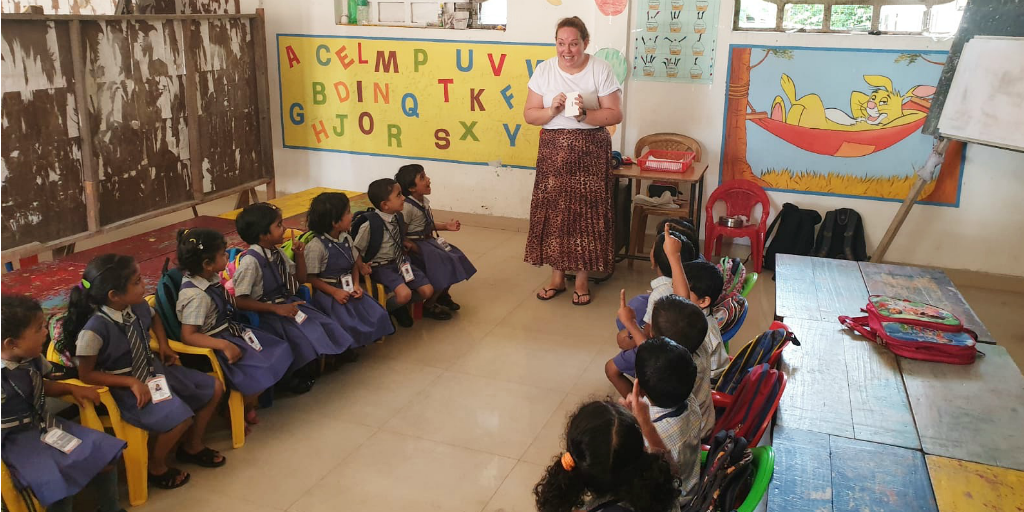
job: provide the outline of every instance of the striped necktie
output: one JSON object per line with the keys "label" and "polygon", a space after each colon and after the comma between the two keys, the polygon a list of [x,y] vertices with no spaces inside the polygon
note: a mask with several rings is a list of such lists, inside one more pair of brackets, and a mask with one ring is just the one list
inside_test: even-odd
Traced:
{"label": "striped necktie", "polygon": [[272,250],[271,262],[277,270],[280,277],[286,288],[287,296],[293,296],[297,294],[298,288],[298,282],[289,271],[280,250],[275,249]]}
{"label": "striped necktie", "polygon": [[[56,427],[55,418],[45,409],[45,400],[42,374],[31,359],[23,362],[18,365],[19,367],[26,368],[31,378],[32,394],[32,406],[39,419],[39,425],[43,432]],[[22,395],[27,399],[30,397]],[[19,394],[22,390],[18,390]]]}
{"label": "striped necktie", "polygon": [[141,331],[133,320],[129,320],[127,316],[122,316],[122,325],[127,335],[131,352],[132,365],[131,368],[131,375],[144,383],[150,376],[153,369],[150,361],[151,353],[148,344],[148,339]]}
{"label": "striped necktie", "polygon": [[235,312],[237,309],[235,297],[229,293],[220,282],[210,283],[210,285],[219,293],[221,293],[225,301],[227,307],[227,311],[225,311],[225,317],[227,320],[227,328],[232,335],[239,337],[243,336],[243,329],[239,323],[233,320]]}

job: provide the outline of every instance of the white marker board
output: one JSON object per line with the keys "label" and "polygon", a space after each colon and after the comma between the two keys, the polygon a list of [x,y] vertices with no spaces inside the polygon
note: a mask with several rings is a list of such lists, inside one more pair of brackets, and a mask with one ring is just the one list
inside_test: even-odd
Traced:
{"label": "white marker board", "polygon": [[971,39],[965,44],[943,107],[938,124],[938,131],[943,137],[1020,151],[1024,150],[1024,85],[1024,37],[994,37],[978,36]]}

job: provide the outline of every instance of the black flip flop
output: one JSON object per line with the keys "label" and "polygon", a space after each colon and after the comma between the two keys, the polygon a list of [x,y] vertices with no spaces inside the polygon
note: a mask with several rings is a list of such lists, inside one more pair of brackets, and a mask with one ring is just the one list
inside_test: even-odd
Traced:
{"label": "black flip flop", "polygon": [[[590,304],[592,300],[589,292],[582,294],[574,291],[573,296],[573,302],[572,302],[574,306],[585,306]],[[588,297],[584,303],[582,297]]]}
{"label": "black flip flop", "polygon": [[[175,489],[184,485],[190,481],[191,475],[184,472],[176,468],[168,468],[168,470],[158,476],[151,473],[146,474],[148,482],[156,487],[163,489]],[[177,480],[181,474],[187,475],[179,483]]]}
{"label": "black flip flop", "polygon": [[[216,451],[206,447],[194,454],[188,453],[183,447],[179,447],[176,454],[177,460],[184,463],[190,463],[209,468],[215,468],[223,466],[226,462],[226,458]],[[216,461],[217,456],[221,456],[221,461]]]}
{"label": "black flip flop", "polygon": [[[542,288],[541,292],[538,292],[536,296],[539,300],[545,301],[550,300],[556,297],[567,290],[567,287],[564,287],[560,289],[548,288]],[[548,293],[554,291],[555,293],[550,296],[544,296]]]}

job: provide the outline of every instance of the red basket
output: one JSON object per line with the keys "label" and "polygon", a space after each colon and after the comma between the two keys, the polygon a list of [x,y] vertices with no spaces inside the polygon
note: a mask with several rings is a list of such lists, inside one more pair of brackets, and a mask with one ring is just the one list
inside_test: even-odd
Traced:
{"label": "red basket", "polygon": [[681,173],[687,171],[692,164],[695,154],[694,152],[684,151],[658,150],[652,149],[643,154],[639,160],[640,169],[647,171],[670,172],[677,172]]}

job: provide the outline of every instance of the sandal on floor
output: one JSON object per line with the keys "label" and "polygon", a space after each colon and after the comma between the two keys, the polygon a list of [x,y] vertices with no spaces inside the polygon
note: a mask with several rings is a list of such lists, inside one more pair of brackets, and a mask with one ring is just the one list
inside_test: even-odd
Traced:
{"label": "sandal on floor", "polygon": [[[536,294],[537,299],[544,301],[550,300],[556,297],[567,290],[567,287],[564,287],[560,289],[552,288],[544,288]],[[549,293],[553,291],[553,295],[547,296],[548,292]]]}
{"label": "sandal on floor", "polygon": [[[149,483],[160,489],[175,489],[184,485],[190,481],[191,475],[179,469],[171,467],[161,475],[155,475],[151,473],[147,473],[147,479]],[[184,473],[184,477],[179,482],[178,480]]]}
{"label": "sandal on floor", "polygon": [[[572,303],[576,306],[585,306],[591,304],[591,297],[589,292],[581,294],[574,291],[573,295],[573,299]],[[584,296],[586,299],[584,300]]]}
{"label": "sandal on floor", "polygon": [[[212,468],[222,467],[226,462],[226,458],[216,451],[207,447],[194,454],[188,453],[183,447],[179,447],[176,454],[177,460],[184,463],[192,463],[203,467]],[[222,459],[219,461],[215,460],[218,456]]]}

